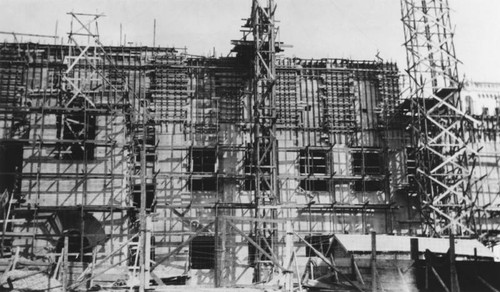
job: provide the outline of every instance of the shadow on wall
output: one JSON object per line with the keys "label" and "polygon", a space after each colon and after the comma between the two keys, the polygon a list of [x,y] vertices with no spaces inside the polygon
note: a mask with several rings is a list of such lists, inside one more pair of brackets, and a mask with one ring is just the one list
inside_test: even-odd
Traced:
{"label": "shadow on wall", "polygon": [[[91,262],[92,258],[91,253],[95,247],[104,243],[107,238],[100,222],[90,213],[84,213],[83,218],[80,212],[76,211],[64,211],[58,212],[58,216],[61,226],[62,233],[60,238],[58,239],[55,252],[60,253],[64,246],[64,240],[67,235],[68,239],[68,257],[69,261],[76,261]],[[85,255],[80,258],[82,250]]]}

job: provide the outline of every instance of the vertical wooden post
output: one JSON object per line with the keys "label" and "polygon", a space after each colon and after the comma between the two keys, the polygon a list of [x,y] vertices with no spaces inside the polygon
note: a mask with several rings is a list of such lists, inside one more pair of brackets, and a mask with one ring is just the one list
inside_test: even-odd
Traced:
{"label": "vertical wooden post", "polygon": [[214,286],[217,288],[222,286],[220,286],[221,274],[221,270],[222,266],[220,262],[221,253],[220,246],[220,241],[221,233],[219,227],[220,229],[220,219],[221,219],[218,215],[218,209],[216,206],[215,210],[215,214],[216,218],[215,217],[214,231],[215,235],[214,236],[214,246],[215,252],[213,260],[214,262]]}
{"label": "vertical wooden post", "polygon": [[152,223],[152,217],[150,216],[146,216],[145,220],[146,224],[145,237],[144,261],[144,279],[145,289],[149,288],[150,277],[151,257],[151,238],[152,236],[151,231],[153,226]]}
{"label": "vertical wooden post", "polygon": [[222,231],[221,234],[221,240],[220,251],[221,249],[220,261],[221,265],[219,267],[221,275],[221,279],[220,283],[221,287],[225,286],[224,280],[223,282],[225,275],[224,270],[225,266],[226,248],[227,232],[226,223],[226,219],[222,216],[220,223],[219,230]]}
{"label": "vertical wooden post", "polygon": [[67,235],[65,235],[64,238],[64,246],[62,252],[63,261],[62,276],[62,288],[63,292],[67,292],[68,282],[68,274],[69,270],[68,263],[68,252],[69,240]]}
{"label": "vertical wooden post", "polygon": [[95,271],[95,267],[97,255],[98,248],[97,246],[93,248],[92,253],[92,260],[90,272],[90,279],[87,284],[87,288],[89,289],[92,288],[94,279],[93,281]]}
{"label": "vertical wooden post", "polygon": [[[56,20],[55,27],[55,32],[54,36],[58,37],[56,36],[58,36],[58,20]],[[57,43],[57,39],[58,38],[54,38],[54,45],[58,44]]]}
{"label": "vertical wooden post", "polygon": [[[286,221],[286,226],[285,227],[286,231],[285,244],[285,253],[283,265],[284,266],[288,268],[290,267],[292,261],[293,243],[293,233],[291,221]],[[293,277],[293,273],[287,273],[285,277],[285,291],[293,291],[293,286],[292,281]]]}
{"label": "vertical wooden post", "polygon": [[376,251],[377,253],[376,246],[376,232],[372,230],[371,233],[371,273],[372,279],[371,284],[372,288],[372,292],[376,292],[377,290],[377,286],[378,278],[377,280],[376,260]]}
{"label": "vertical wooden post", "polygon": [[299,270],[295,251],[292,253],[292,257],[295,265],[295,272],[297,276],[297,277],[299,292],[303,292],[302,287],[302,283]]}
{"label": "vertical wooden post", "polygon": [[153,48],[155,48],[156,44],[156,19],[154,19],[154,23],[153,38]]}
{"label": "vertical wooden post", "polygon": [[460,292],[460,290],[456,268],[455,261],[455,243],[453,231],[450,235],[449,239],[450,243],[449,253],[450,257],[450,263],[449,261],[450,267],[450,284],[451,292]]}
{"label": "vertical wooden post", "polygon": [[351,276],[354,280],[356,278],[355,263],[354,257],[352,253],[350,258],[351,262]]}
{"label": "vertical wooden post", "polygon": [[418,238],[411,238],[410,241],[410,247],[411,255],[411,259],[415,261],[419,259],[419,245]]}
{"label": "vertical wooden post", "polygon": [[430,276],[429,278],[431,267],[430,260],[431,259],[427,258],[427,252],[426,254],[426,261],[425,278],[425,289],[428,290],[429,288],[430,280]]}

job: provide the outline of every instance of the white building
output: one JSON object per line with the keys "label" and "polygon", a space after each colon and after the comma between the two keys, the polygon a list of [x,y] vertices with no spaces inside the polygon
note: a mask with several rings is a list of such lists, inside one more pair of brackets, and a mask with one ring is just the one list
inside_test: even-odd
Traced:
{"label": "white building", "polygon": [[465,82],[464,87],[461,94],[462,98],[463,109],[472,114],[473,115],[483,115],[494,116],[500,114],[500,83],[486,82],[477,82],[469,80]]}

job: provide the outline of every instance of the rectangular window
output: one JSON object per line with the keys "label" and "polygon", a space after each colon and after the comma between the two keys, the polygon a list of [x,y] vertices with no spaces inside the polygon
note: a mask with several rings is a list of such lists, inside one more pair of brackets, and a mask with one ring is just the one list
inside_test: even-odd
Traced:
{"label": "rectangular window", "polygon": [[368,175],[378,175],[382,174],[382,161],[380,153],[368,152],[352,152],[352,157],[353,175],[361,175],[365,174]]}
{"label": "rectangular window", "polygon": [[[328,256],[328,251],[330,244],[330,240],[331,236],[327,235],[314,235],[310,236],[306,236],[305,239],[312,247],[323,254],[323,255]],[[308,246],[306,246],[306,256],[309,257],[313,256],[317,256],[315,252]]]}
{"label": "rectangular window", "polygon": [[301,188],[308,191],[328,191],[328,182],[324,180],[315,180],[303,179],[305,180],[301,180],[300,185]]}
{"label": "rectangular window", "polygon": [[407,157],[406,156],[407,162],[407,172],[408,182],[411,186],[415,186],[415,178],[417,171],[416,152],[414,148],[412,147],[406,147],[406,151]]}
{"label": "rectangular window", "polygon": [[299,168],[300,174],[308,175],[311,174],[323,174],[323,175],[327,173],[326,161],[327,153],[323,150],[313,150],[301,149],[300,153],[299,161],[300,169]]}
{"label": "rectangular window", "polygon": [[190,187],[190,191],[216,191],[217,189],[217,180],[216,178],[208,177],[209,178],[204,178],[192,179],[189,185]]}
{"label": "rectangular window", "polygon": [[[154,148],[150,146],[146,146],[145,152],[146,162],[155,162],[156,158],[156,152]],[[135,160],[138,164],[139,163],[141,162],[142,148],[142,144],[138,144],[134,149],[135,153]]]}
{"label": "rectangular window", "polygon": [[214,173],[215,171],[216,157],[216,153],[215,149],[211,148],[205,149],[207,148],[194,148],[192,151],[192,155],[191,159],[192,163],[192,171],[195,173],[207,173],[205,172]]}
{"label": "rectangular window", "polygon": [[92,115],[81,112],[82,113],[75,113],[68,115],[61,119],[63,124],[62,131],[62,140],[64,140],[60,145],[60,155],[59,157],[65,160],[79,161],[86,160],[94,160],[95,145],[96,129],[96,119],[95,115]]}
{"label": "rectangular window", "polygon": [[[254,175],[256,174],[252,171],[255,171],[253,163],[253,150],[252,150],[249,145],[245,154],[244,162],[245,182],[244,180],[243,190],[248,191],[254,191],[256,187],[255,186],[255,180]],[[261,191],[264,191],[269,190],[269,187],[267,183],[266,184],[264,180],[262,180],[260,186]],[[265,157],[263,160],[262,165],[269,165],[270,161],[269,157]],[[263,171],[266,172],[266,170]]]}
{"label": "rectangular window", "polygon": [[353,187],[354,191],[363,192],[363,191],[370,192],[379,191],[383,190],[383,182],[377,181],[356,181],[355,183],[354,181]]}
{"label": "rectangular window", "polygon": [[466,96],[465,99],[465,108],[466,112],[470,114],[471,112],[472,114],[472,106],[473,104],[471,96]]}
{"label": "rectangular window", "polygon": [[215,248],[215,236],[198,236],[191,241],[190,246],[190,263],[192,269],[210,269],[214,268]]}
{"label": "rectangular window", "polygon": [[253,175],[253,154],[252,150],[249,145],[245,153],[244,164],[245,181],[244,182],[243,189],[246,191],[254,191],[255,189],[255,181],[252,175]]}
{"label": "rectangular window", "polygon": [[21,188],[21,183],[23,160],[23,144],[19,142],[15,142],[1,141],[0,144],[0,198],[6,190],[10,195],[13,191],[16,195],[20,194]]}
{"label": "rectangular window", "polygon": [[[146,184],[146,203],[145,208],[150,210],[153,206],[155,201],[155,184],[151,183],[147,183],[149,184]],[[134,207],[139,208],[141,207],[141,184],[137,184],[133,186],[133,193],[132,191],[133,199],[133,203]]]}
{"label": "rectangular window", "polygon": [[[250,266],[254,267],[256,263],[256,257],[258,253],[262,252],[258,251],[254,244],[248,242],[248,262]],[[266,253],[271,254],[269,246],[269,244],[266,244],[265,238],[261,238],[259,247],[260,246]],[[257,242],[256,236],[254,235],[250,235],[250,238],[256,242]],[[261,259],[264,260],[268,260],[266,256],[262,256]],[[270,242],[271,238],[268,238],[268,243]]]}
{"label": "rectangular window", "polygon": [[[216,152],[214,148],[192,148],[191,158],[192,172],[195,173],[216,173]],[[200,178],[192,179],[189,183],[189,187],[191,191],[217,191],[217,179],[212,177],[207,177],[205,178]]]}
{"label": "rectangular window", "polygon": [[[314,176],[323,176],[327,174],[327,151],[322,150],[301,149],[299,155],[299,172],[301,175]],[[310,191],[328,191],[328,181],[324,180],[312,179],[302,179],[300,182],[300,187],[305,190]]]}

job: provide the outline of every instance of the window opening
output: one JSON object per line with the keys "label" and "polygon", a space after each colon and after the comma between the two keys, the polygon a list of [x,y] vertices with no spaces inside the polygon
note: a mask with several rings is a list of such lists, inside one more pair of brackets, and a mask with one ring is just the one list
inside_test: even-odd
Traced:
{"label": "window opening", "polygon": [[192,269],[210,269],[214,268],[215,242],[214,236],[198,236],[191,241],[190,246],[190,263]]}

